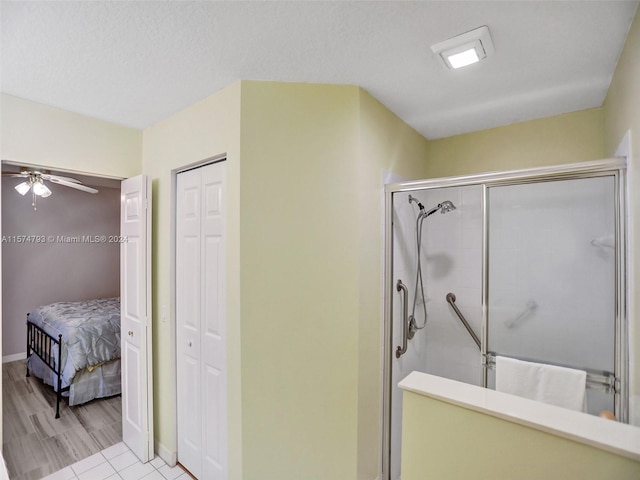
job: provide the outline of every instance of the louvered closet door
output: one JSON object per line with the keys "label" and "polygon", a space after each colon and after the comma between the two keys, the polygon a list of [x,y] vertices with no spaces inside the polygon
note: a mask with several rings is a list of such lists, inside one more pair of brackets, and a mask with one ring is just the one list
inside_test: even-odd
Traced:
{"label": "louvered closet door", "polygon": [[225,245],[224,241],[225,163],[221,162],[178,174],[177,184],[176,233],[176,293],[178,380],[178,460],[199,479],[226,479],[226,392],[225,331]]}

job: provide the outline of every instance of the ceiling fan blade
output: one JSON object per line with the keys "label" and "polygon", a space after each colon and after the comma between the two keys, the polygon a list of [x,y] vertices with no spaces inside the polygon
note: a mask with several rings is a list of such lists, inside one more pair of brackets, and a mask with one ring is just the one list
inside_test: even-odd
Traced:
{"label": "ceiling fan blade", "polygon": [[41,178],[51,181],[55,183],[60,183],[59,180],[75,183],[82,183],[78,180],[73,178],[55,175],[47,174],[41,174]]}
{"label": "ceiling fan blade", "polygon": [[3,171],[2,176],[9,177],[18,177],[25,178],[29,177],[29,174],[23,173],[4,173]]}
{"label": "ceiling fan blade", "polygon": [[68,182],[64,180],[60,180],[59,178],[51,181],[54,183],[62,185],[73,188],[93,194],[98,193],[98,190],[91,187],[86,186],[79,183]]}

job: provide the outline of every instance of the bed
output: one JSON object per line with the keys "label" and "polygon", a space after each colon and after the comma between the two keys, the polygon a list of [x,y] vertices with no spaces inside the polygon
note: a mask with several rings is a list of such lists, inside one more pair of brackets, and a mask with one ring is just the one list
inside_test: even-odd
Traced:
{"label": "bed", "polygon": [[78,405],[94,399],[120,394],[121,390],[120,369],[120,301],[119,297],[73,302],[59,302],[39,307],[35,309],[27,315],[27,377],[31,373],[53,387],[56,394],[56,418],[60,417],[59,408],[62,395],[68,397],[70,406]]}

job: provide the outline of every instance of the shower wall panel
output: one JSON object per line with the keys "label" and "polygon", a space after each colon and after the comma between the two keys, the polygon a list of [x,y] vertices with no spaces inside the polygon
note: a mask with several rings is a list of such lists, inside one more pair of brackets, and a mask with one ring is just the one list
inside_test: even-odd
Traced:
{"label": "shower wall panel", "polygon": [[[614,176],[599,177],[494,187],[488,188],[489,234],[489,261],[488,350],[499,354],[580,368],[614,372],[615,292],[616,277],[615,264],[615,193]],[[588,409],[612,409],[612,396],[597,397],[594,392],[588,392]]]}

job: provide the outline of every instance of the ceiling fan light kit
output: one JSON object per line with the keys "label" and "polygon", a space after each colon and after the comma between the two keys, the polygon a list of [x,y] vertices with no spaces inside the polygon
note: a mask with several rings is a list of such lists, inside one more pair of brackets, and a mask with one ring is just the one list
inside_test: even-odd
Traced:
{"label": "ceiling fan light kit", "polygon": [[25,196],[30,190],[32,193],[32,206],[36,211],[36,201],[37,197],[47,198],[53,193],[43,182],[47,181],[69,187],[89,193],[93,194],[98,193],[97,189],[83,185],[79,180],[72,178],[53,175],[35,170],[23,170],[19,173],[3,173],[3,176],[26,178],[27,179],[14,187],[19,194]]}

